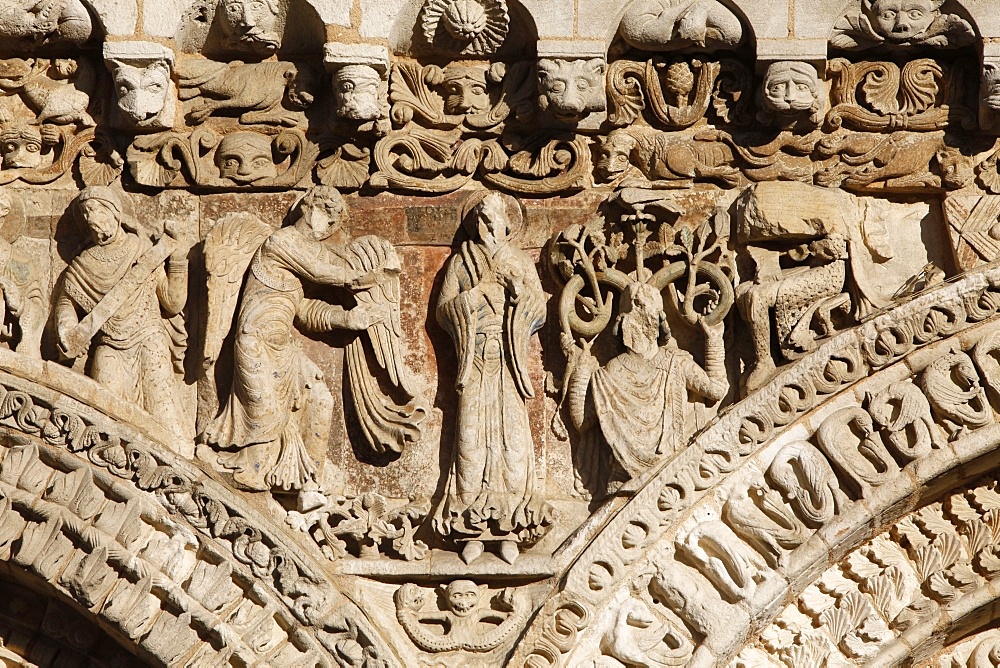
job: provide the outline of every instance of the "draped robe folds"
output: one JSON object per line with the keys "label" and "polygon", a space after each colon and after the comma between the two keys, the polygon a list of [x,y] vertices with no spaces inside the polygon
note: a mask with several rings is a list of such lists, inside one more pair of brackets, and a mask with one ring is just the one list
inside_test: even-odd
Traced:
{"label": "draped robe folds", "polygon": [[[247,276],[236,324],[234,350],[235,366],[231,391],[222,411],[206,431],[204,438],[210,444],[233,450],[219,454],[220,464],[236,472],[236,480],[245,486],[261,489],[273,487],[294,488],[315,475],[316,461],[322,460],[330,430],[332,398],[318,366],[307,357],[292,334],[293,325],[305,305],[316,307],[317,301],[304,299],[302,279],[325,285],[343,286],[353,273],[342,255],[320,243],[305,239],[294,227],[288,227],[273,233],[256,253]],[[320,305],[332,309],[340,309],[332,305]],[[309,433],[303,441],[303,430]]]}
{"label": "draped robe folds", "polygon": [[661,346],[654,358],[647,360],[636,354],[627,352],[615,357],[604,367],[596,370],[590,380],[593,401],[602,433],[611,450],[616,463],[632,478],[638,477],[663,456],[677,452],[688,434],[687,421],[688,391],[692,390],[716,401],[726,392],[725,384],[714,380],[697,364],[688,352],[678,349],[673,341],[669,345]]}
{"label": "draped robe folds", "polygon": [[[525,400],[534,396],[527,368],[527,345],[532,334],[540,329],[544,321],[544,293],[531,259],[522,250],[504,243],[491,255],[486,246],[467,241],[448,266],[437,309],[438,320],[454,339],[458,360],[458,424],[452,462],[445,493],[435,513],[435,524],[441,533],[474,538],[498,538],[528,542],[539,539],[549,521],[550,508],[534,498],[534,447]],[[513,276],[521,285],[516,296],[503,285],[499,276]]]}
{"label": "draped robe folds", "polygon": [[[147,281],[135,291],[105,323],[95,336],[90,358],[90,375],[120,397],[136,403],[177,431],[183,423],[174,370],[182,356],[186,342],[179,315],[168,320],[162,316],[156,287],[167,278],[163,267],[159,267]],[[108,251],[100,246],[86,248],[71,263],[64,274],[61,307],[79,308],[88,314],[152,246],[149,242],[133,234],[127,234],[121,242],[124,254],[111,260],[101,256]]]}

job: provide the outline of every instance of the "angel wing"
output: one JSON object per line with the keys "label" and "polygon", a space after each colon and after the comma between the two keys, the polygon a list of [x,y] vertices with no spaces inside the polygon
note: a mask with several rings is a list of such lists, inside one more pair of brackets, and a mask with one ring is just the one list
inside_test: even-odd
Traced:
{"label": "angel wing", "polygon": [[217,359],[223,343],[232,326],[244,275],[255,253],[271,233],[271,228],[254,216],[244,212],[229,213],[219,220],[206,237],[204,245],[205,266],[207,277],[208,303],[203,365],[207,367],[213,364]]}
{"label": "angel wing", "polygon": [[[397,276],[385,275],[379,284],[354,294],[358,305],[369,305],[383,309],[387,314],[384,319],[370,326],[366,331],[367,336],[355,338],[347,347],[347,371],[358,419],[373,449],[380,453],[387,451],[401,452],[405,444],[419,439],[419,425],[426,416],[426,409],[415,401],[416,394],[411,388],[409,371],[403,363],[402,330],[400,311],[400,284]],[[399,264],[393,247],[379,237],[362,237],[351,242],[346,248],[350,264],[354,269],[367,272],[390,263]],[[368,357],[370,347],[376,366],[387,374],[391,393],[402,399],[402,404],[381,389],[378,379],[372,373]],[[370,345],[365,346],[365,337]]]}

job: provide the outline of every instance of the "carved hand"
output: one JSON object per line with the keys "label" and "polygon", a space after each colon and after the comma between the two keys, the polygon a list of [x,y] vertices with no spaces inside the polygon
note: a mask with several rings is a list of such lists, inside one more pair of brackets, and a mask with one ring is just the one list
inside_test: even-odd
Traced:
{"label": "carved hand", "polygon": [[560,339],[561,349],[567,358],[571,358],[578,354],[579,349],[575,340],[571,334],[564,331],[560,333]]}
{"label": "carved hand", "polygon": [[701,329],[706,339],[711,340],[722,340],[724,333],[724,321],[721,321],[713,325],[708,324],[707,318],[702,317],[698,321]]}
{"label": "carved hand", "polygon": [[373,325],[388,319],[390,314],[390,304],[363,304],[354,307],[348,311],[346,323],[348,329],[355,330],[363,330],[367,329]]}

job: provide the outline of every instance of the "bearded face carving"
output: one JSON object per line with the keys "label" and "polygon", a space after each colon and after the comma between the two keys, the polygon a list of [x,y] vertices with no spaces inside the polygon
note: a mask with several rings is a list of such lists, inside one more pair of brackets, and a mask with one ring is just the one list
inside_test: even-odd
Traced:
{"label": "bearded face carving", "polygon": [[544,110],[549,109],[558,119],[569,122],[576,122],[594,112],[603,111],[606,107],[605,87],[604,85],[605,63],[600,57],[587,60],[569,60],[541,59],[538,63],[538,76],[539,106]]}
{"label": "bearded face carving", "polygon": [[40,132],[37,127],[24,124],[4,128],[0,133],[0,153],[3,169],[16,169],[20,168],[31,169],[37,168],[41,165],[42,157],[43,140]]}
{"label": "bearded face carving", "polygon": [[280,46],[279,24],[281,9],[278,0],[221,0],[218,12],[221,16],[223,26],[226,36],[225,46],[240,50],[249,50],[256,53],[274,53]]}
{"label": "bearded face carving", "polygon": [[443,90],[445,113],[453,115],[466,114],[474,114],[486,112],[491,106],[487,85],[485,68],[476,67],[450,66],[444,69],[441,86]]}
{"label": "bearded face carving", "polygon": [[817,127],[821,123],[824,104],[822,95],[824,91],[816,70],[811,64],[799,62],[775,62],[768,67],[760,92],[760,99],[763,109],[758,119],[770,125],[776,125],[784,129],[803,127],[810,129]]}
{"label": "bearded face carving", "polygon": [[345,65],[336,72],[333,79],[333,84],[336,101],[336,112],[338,116],[355,121],[375,121],[383,115],[382,88],[382,78],[374,68],[366,65]]}
{"label": "bearded face carving", "polygon": [[270,137],[251,132],[238,132],[227,135],[220,141],[215,154],[215,162],[221,177],[229,179],[241,185],[246,185],[277,177],[277,169],[274,162]]}

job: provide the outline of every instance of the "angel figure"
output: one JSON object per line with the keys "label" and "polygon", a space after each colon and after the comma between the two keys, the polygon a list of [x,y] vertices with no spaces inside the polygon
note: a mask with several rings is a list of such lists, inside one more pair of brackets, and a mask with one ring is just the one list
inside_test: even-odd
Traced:
{"label": "angel figure", "polygon": [[[236,214],[223,219],[206,237],[209,306],[205,352],[206,369],[215,364],[237,308],[237,296],[243,286],[234,328],[232,386],[219,414],[199,437],[216,452],[201,452],[232,473],[236,484],[249,490],[297,490],[317,482],[327,446],[333,401],[319,367],[305,355],[293,334],[293,323],[306,332],[326,332],[338,329],[366,332],[371,353],[360,336],[348,343],[345,366],[359,421],[372,447],[397,452],[417,438],[425,410],[414,404],[402,362],[399,305],[399,260],[390,242],[375,236],[360,237],[341,247],[323,244],[347,219],[347,205],[335,188],[318,185],[298,200],[289,215],[291,224],[275,231],[251,216]],[[347,289],[357,303],[352,309],[304,296],[305,283]],[[406,404],[401,406],[384,394],[368,360],[372,354]]]}
{"label": "angel figure", "polygon": [[511,216],[521,215],[519,205],[512,197],[483,190],[466,199],[461,219],[470,236],[449,261],[437,306],[437,318],[453,339],[457,355],[458,426],[452,465],[444,498],[435,512],[434,524],[439,533],[465,543],[461,556],[468,564],[483,553],[485,541],[500,542],[500,556],[511,564],[519,554],[518,546],[539,540],[550,521],[549,508],[534,495],[534,446],[525,400],[535,395],[527,371],[527,347],[531,336],[541,328],[545,315],[545,296],[531,258],[509,241],[514,232]]}

